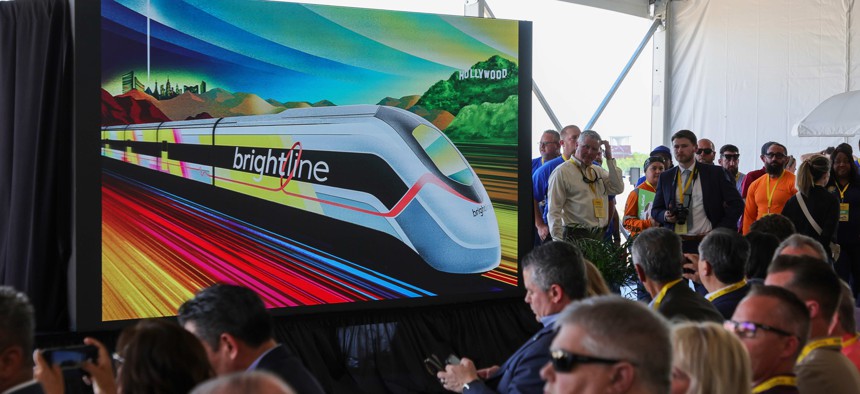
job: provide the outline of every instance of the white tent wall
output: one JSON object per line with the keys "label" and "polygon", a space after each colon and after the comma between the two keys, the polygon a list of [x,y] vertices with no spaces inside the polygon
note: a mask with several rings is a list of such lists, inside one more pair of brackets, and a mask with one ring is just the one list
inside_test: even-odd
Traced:
{"label": "white tent wall", "polygon": [[[667,133],[687,128],[714,141],[718,148],[725,143],[736,144],[741,150],[741,170],[745,172],[762,167],[758,156],[761,145],[770,140],[781,142],[795,155],[815,151],[843,142],[844,138],[799,138],[791,135],[792,128],[818,104],[832,95],[860,87],[860,18],[853,0],[685,0],[671,2],[668,21],[670,74],[671,87]],[[850,141],[856,150],[856,137]]]}

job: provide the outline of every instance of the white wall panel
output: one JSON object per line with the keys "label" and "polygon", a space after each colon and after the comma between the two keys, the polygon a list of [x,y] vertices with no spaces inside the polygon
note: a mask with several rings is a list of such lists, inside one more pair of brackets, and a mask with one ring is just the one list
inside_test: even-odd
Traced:
{"label": "white wall panel", "polygon": [[846,60],[849,34],[848,8],[854,0],[686,0],[672,2],[669,23],[671,31],[669,43],[672,87],[669,120],[670,130],[691,129],[699,136],[712,139],[718,147],[726,142],[738,145],[742,153],[741,170],[745,172],[760,167],[758,152],[762,143],[773,140],[786,144],[791,154],[810,152],[841,142],[843,138],[798,138],[790,135],[797,122],[819,103],[832,95],[845,91],[847,77],[854,89],[860,88],[860,25],[856,9],[850,24],[854,38],[851,42],[853,64],[850,69]]}

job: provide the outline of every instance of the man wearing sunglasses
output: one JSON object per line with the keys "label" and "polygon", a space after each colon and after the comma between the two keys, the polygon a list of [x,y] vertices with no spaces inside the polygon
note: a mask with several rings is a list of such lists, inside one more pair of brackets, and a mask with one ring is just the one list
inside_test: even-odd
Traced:
{"label": "man wearing sunglasses", "polygon": [[462,358],[459,364],[447,365],[445,370],[436,374],[446,390],[462,393],[539,393],[543,383],[537,371],[551,359],[547,349],[555,334],[554,325],[561,311],[572,302],[586,297],[586,275],[585,266],[580,250],[571,244],[563,242],[549,242],[534,249],[523,258],[523,278],[526,291],[525,301],[544,327],[514,353],[501,367],[497,366],[477,370],[473,362],[467,358]]}
{"label": "man wearing sunglasses", "polygon": [[730,144],[726,144],[719,149],[720,157],[718,162],[726,171],[735,182],[736,189],[741,192],[741,187],[746,174],[739,171],[739,159],[740,155],[737,146]]}
{"label": "man wearing sunglasses", "polygon": [[750,356],[753,375],[753,387],[755,393],[781,394],[798,393],[794,369],[797,358],[806,343],[809,330],[809,314],[805,304],[793,293],[783,288],[775,286],[755,286],[750,292],[738,305],[731,319],[725,322],[725,327],[736,334],[747,349]]}
{"label": "man wearing sunglasses", "polygon": [[714,143],[711,140],[703,138],[703,139],[698,140],[696,155],[696,160],[699,162],[711,165],[713,165],[716,154],[715,147]]}
{"label": "man wearing sunglasses", "polygon": [[672,350],[667,322],[640,303],[612,295],[590,298],[573,304],[564,310],[557,323],[559,330],[549,349],[551,360],[541,370],[541,376],[546,382],[543,392],[555,394],[576,392],[581,393],[668,393],[670,388],[671,358]]}
{"label": "man wearing sunglasses", "polygon": [[860,393],[860,373],[847,357],[841,353],[842,337],[831,336],[834,325],[838,323],[834,317],[840,298],[840,283],[838,277],[832,267],[826,263],[813,257],[780,255],[771,262],[764,284],[783,287],[798,296],[805,304],[810,317],[810,327],[808,341],[801,351],[794,370],[797,376],[797,386],[800,393],[855,394]]}
{"label": "man wearing sunglasses", "polygon": [[[746,176],[744,180],[741,185],[741,195],[744,199],[747,197],[749,186],[756,180],[765,174],[766,174],[766,170],[765,165],[762,168],[755,170],[749,172]],[[769,141],[762,145],[761,150],[760,159],[763,164],[767,162],[766,161],[765,156],[770,146],[777,143],[773,141]]]}
{"label": "man wearing sunglasses", "polygon": [[788,159],[787,148],[779,143],[772,143],[764,154],[766,174],[754,181],[749,187],[743,215],[742,233],[747,234],[752,223],[764,216],[772,214],[780,214],[788,200],[798,192],[795,186],[795,174],[785,170]]}

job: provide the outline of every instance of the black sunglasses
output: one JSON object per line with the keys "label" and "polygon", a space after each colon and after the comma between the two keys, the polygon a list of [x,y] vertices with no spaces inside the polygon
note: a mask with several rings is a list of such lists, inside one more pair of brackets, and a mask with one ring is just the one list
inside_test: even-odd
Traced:
{"label": "black sunglasses", "polygon": [[714,150],[710,149],[698,149],[697,152],[697,154],[701,155],[702,153],[706,154],[710,155],[710,154],[714,153]]}
{"label": "black sunglasses", "polygon": [[754,338],[758,330],[769,331],[784,336],[795,336],[787,331],[770,326],[748,321],[740,322],[732,320],[728,320],[723,323],[725,328],[735,333],[740,337],[745,338]]}
{"label": "black sunglasses", "polygon": [[740,156],[740,154],[723,154],[722,157],[728,160],[738,160]]}
{"label": "black sunglasses", "polygon": [[566,373],[571,371],[579,364],[597,363],[604,364],[615,364],[624,360],[622,360],[599,358],[571,353],[560,349],[550,350],[550,356],[553,369],[557,372]]}

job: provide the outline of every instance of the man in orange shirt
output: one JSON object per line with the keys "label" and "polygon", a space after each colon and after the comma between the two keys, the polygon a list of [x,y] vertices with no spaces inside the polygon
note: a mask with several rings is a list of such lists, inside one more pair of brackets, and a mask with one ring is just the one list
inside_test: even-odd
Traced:
{"label": "man in orange shirt", "polygon": [[781,213],[786,202],[797,193],[795,185],[795,175],[784,170],[788,160],[787,149],[783,144],[774,143],[769,146],[765,155],[765,165],[766,175],[754,181],[749,188],[744,210],[742,230],[743,234],[749,233],[750,225],[758,219],[766,215]]}

